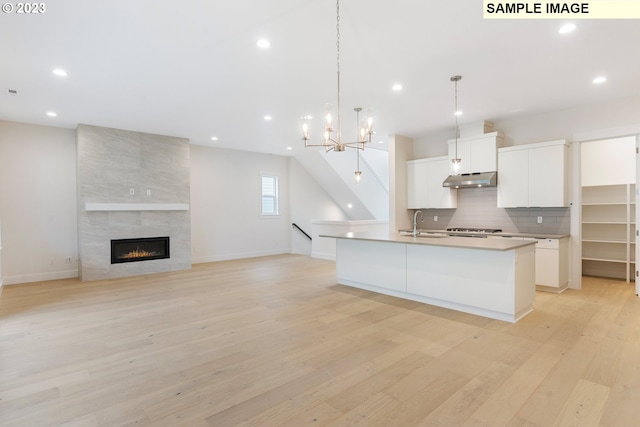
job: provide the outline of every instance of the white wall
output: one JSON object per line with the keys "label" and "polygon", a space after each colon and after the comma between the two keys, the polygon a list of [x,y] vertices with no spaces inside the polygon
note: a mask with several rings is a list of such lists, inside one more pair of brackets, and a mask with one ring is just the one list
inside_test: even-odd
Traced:
{"label": "white wall", "polygon": [[[586,106],[578,106],[574,108],[543,114],[534,114],[511,119],[497,120],[485,119],[494,123],[494,129],[502,132],[505,136],[504,146],[519,145],[561,139],[575,141],[583,134],[610,129],[622,128],[632,125],[640,124],[640,95]],[[453,129],[430,135],[425,135],[415,139],[414,146],[414,158],[422,158],[447,155],[447,140],[453,138]],[[605,135],[604,138],[622,135],[618,133]]]}
{"label": "white wall", "polygon": [[[281,253],[310,253],[311,247],[299,233],[291,228],[291,223],[296,222],[310,234],[312,219],[344,220],[348,217],[296,160],[286,157],[211,148],[191,145],[190,149],[191,177],[191,208],[193,263]],[[78,276],[78,251],[76,197],[76,130],[0,121],[0,217],[2,224],[2,276],[4,285]],[[281,215],[278,219],[260,219],[260,172],[274,173],[280,177]],[[63,263],[66,257],[72,257],[72,264]]]}
{"label": "white wall", "polygon": [[[291,225],[288,206],[290,200],[288,183],[289,177],[286,157],[192,145],[190,153],[191,163],[191,212],[192,234],[192,262],[196,263],[286,253],[291,253]],[[273,218],[261,218],[260,213],[261,189],[261,172],[279,176],[280,216]]]}
{"label": "white wall", "polygon": [[[286,253],[311,254],[311,241],[290,225],[294,222],[311,235],[311,222],[316,219],[345,220],[347,216],[319,185],[294,158],[191,145],[191,212],[192,234],[192,262],[196,263]],[[261,218],[260,213],[260,173],[276,174],[279,178],[280,216],[276,218]]]}
{"label": "white wall", "polygon": [[[5,285],[26,282],[78,276],[77,248],[76,179],[75,130],[0,121],[0,213],[3,229],[2,272]],[[72,263],[65,263],[65,257],[71,257]]]}

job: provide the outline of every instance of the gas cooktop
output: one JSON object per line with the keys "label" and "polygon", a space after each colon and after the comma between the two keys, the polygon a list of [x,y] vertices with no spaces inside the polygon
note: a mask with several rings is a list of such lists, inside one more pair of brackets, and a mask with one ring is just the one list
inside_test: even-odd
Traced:
{"label": "gas cooktop", "polygon": [[488,234],[493,233],[497,233],[502,232],[502,229],[490,228],[472,228],[458,227],[454,227],[452,228],[448,228],[445,230],[450,232],[473,233],[486,233]]}

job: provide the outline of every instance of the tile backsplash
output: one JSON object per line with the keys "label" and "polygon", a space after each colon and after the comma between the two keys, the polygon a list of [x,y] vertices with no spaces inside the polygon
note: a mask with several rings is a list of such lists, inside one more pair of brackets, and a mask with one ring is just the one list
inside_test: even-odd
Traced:
{"label": "tile backsplash", "polygon": [[[422,229],[444,229],[450,227],[499,228],[506,232],[534,233],[539,232],[547,234],[570,234],[570,208],[512,208],[506,209],[497,207],[497,187],[488,187],[484,188],[466,188],[457,190],[457,197],[458,205],[457,209],[422,209],[424,220],[417,225]],[[543,220],[541,224],[537,223],[537,219],[540,215]],[[433,220],[436,215],[439,221]]]}

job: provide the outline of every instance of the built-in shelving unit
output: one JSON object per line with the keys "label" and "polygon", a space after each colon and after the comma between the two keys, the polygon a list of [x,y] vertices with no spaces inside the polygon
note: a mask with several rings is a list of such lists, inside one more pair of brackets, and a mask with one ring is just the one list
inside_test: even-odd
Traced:
{"label": "built-in shelving unit", "polygon": [[635,217],[635,184],[630,184],[587,186],[582,188],[582,274],[623,279],[628,282],[634,280],[635,264],[635,234],[636,230]]}

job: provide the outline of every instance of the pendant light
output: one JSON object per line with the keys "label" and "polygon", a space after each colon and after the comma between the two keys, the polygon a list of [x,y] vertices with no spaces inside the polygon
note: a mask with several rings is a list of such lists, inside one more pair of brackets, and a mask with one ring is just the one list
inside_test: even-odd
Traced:
{"label": "pendant light", "polygon": [[459,135],[458,116],[462,114],[458,109],[458,90],[457,86],[462,77],[459,75],[450,77],[450,81],[454,82],[455,90],[455,96],[454,100],[455,104],[455,110],[454,114],[455,118],[455,156],[452,160],[452,168],[453,174],[458,175],[460,174],[460,168],[461,160],[458,156],[458,141]]}
{"label": "pendant light", "polygon": [[357,155],[357,168],[355,172],[356,181],[359,182],[362,174],[360,170],[360,150],[364,150],[365,144],[370,143],[373,132],[373,119],[371,110],[367,108],[365,120],[360,123],[360,115],[362,108],[358,107],[354,108],[356,115],[356,123],[357,135],[354,142],[345,142],[342,140],[341,127],[340,104],[340,0],[336,1],[336,22],[337,40],[336,44],[337,60],[337,106],[335,128],[334,125],[334,115],[333,108],[329,103],[325,107],[325,123],[324,128],[323,143],[319,144],[310,144],[309,125],[310,116],[302,116],[302,138],[305,143],[305,148],[312,147],[323,147],[326,152],[332,151],[341,152],[348,148],[354,148],[358,150]]}

